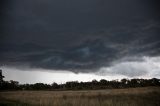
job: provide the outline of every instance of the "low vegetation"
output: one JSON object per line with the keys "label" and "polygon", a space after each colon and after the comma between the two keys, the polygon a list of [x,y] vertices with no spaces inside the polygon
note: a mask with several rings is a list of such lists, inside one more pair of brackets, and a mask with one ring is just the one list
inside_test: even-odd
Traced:
{"label": "low vegetation", "polygon": [[115,89],[97,90],[93,90],[73,91],[16,91],[0,92],[0,105],[3,106],[159,106],[160,104],[160,88],[158,87],[144,87],[143,88],[139,88],[119,89]]}

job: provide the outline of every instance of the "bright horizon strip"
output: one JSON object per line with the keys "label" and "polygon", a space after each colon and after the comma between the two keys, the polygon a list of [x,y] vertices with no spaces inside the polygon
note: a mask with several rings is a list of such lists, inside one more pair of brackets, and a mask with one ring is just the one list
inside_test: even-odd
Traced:
{"label": "bright horizon strip", "polygon": [[28,84],[39,83],[45,83],[50,84],[54,82],[58,83],[59,84],[64,83],[70,81],[77,81],[81,82],[81,81],[85,82],[94,80],[95,79],[99,81],[100,79],[113,80],[125,78],[131,79],[132,78],[142,78],[146,79],[155,78],[160,78],[160,57],[149,57],[143,56],[145,57],[141,57],[143,61],[123,61],[116,63],[109,67],[102,67],[98,70],[96,72],[84,73],[74,73],[70,71],[64,70],[52,70],[33,68],[27,67],[21,67],[21,68],[6,66],[1,67],[1,68],[3,71],[3,73],[2,73],[5,77],[4,81],[5,80],[7,81],[12,80],[17,81],[21,84],[30,83]]}
{"label": "bright horizon strip", "polygon": [[[91,81],[95,79],[99,81],[99,80],[103,79],[110,80],[119,80],[125,78],[131,79],[129,78],[131,77],[127,77],[122,75],[112,75],[114,76],[108,75],[97,75],[93,73],[80,73],[78,74],[67,71],[53,71],[38,69],[33,69],[23,70],[12,68],[8,68],[4,67],[2,68],[3,72],[4,77],[5,76],[4,80],[6,81],[10,81],[11,80],[17,81],[21,84],[27,84],[42,83],[53,84],[51,83],[55,82],[59,84],[62,84],[68,81],[75,81],[84,82]],[[147,77],[136,77],[139,78],[149,78]]]}
{"label": "bright horizon strip", "polygon": [[118,79],[124,78],[124,76],[102,76],[91,73],[81,73],[77,74],[72,72],[66,71],[56,71],[50,70],[38,69],[34,69],[22,70],[14,68],[3,67],[2,69],[3,71],[3,75],[5,76],[4,80],[9,81],[9,80],[13,80],[17,81],[21,84],[26,84],[26,83],[30,84],[39,83],[45,83],[50,84],[54,82],[60,84],[64,83],[68,81],[76,81],[83,82],[92,81],[94,79],[98,80],[103,79],[109,80]]}

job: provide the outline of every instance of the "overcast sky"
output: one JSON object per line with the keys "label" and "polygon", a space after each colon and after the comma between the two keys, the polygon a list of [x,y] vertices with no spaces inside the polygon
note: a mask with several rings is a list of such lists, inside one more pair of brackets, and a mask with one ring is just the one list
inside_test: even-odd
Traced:
{"label": "overcast sky", "polygon": [[0,3],[0,65],[3,70],[7,80],[11,79],[20,81],[22,83],[28,83],[43,82],[50,83],[52,80],[59,83],[71,80],[87,81],[93,79],[99,79],[103,78],[108,79],[119,79],[123,77],[130,78],[150,78],[155,77],[160,78],[160,25],[159,0],[86,0],[1,0]]}

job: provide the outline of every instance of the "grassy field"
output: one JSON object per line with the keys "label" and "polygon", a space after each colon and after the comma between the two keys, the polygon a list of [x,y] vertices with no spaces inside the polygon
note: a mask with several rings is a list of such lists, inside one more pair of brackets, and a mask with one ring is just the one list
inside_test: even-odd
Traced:
{"label": "grassy field", "polygon": [[146,87],[144,88],[139,88],[119,89],[114,89],[98,90],[78,91],[16,91],[0,92],[0,106],[160,106],[160,87]]}

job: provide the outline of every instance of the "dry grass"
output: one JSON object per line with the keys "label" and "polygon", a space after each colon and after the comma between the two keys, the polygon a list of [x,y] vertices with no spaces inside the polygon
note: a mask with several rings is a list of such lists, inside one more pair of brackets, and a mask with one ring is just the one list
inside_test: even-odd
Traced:
{"label": "dry grass", "polygon": [[158,87],[148,87],[144,88],[140,88],[120,89],[116,89],[102,90],[98,90],[78,91],[20,91],[0,92],[0,105],[2,104],[5,106],[10,103],[12,103],[12,105],[19,106],[23,106],[21,105],[28,106],[26,105],[48,106],[160,106],[160,88]]}

